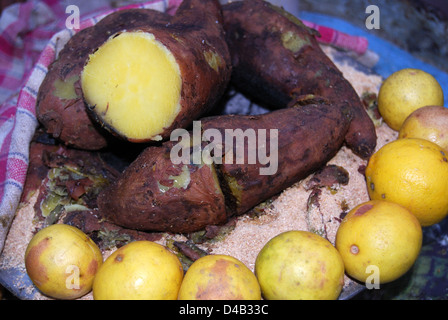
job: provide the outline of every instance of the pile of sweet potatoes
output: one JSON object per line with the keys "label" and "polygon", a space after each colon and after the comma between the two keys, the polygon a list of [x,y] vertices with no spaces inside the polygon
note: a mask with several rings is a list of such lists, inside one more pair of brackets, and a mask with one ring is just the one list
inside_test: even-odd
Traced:
{"label": "pile of sweet potatoes", "polygon": [[[369,158],[376,145],[375,129],[354,89],[320,48],[313,32],[287,12],[262,0],[244,0],[221,6],[217,0],[184,0],[174,17],[150,10],[139,9],[119,11],[106,17],[93,27],[78,32],[67,44],[51,67],[40,89],[36,108],[39,120],[49,133],[66,144],[81,149],[98,150],[106,148],[110,139],[122,139],[131,142],[150,142],[139,156],[125,169],[117,180],[101,192],[98,198],[99,213],[114,223],[131,229],[183,233],[200,230],[206,226],[225,223],[230,216],[244,213],[319,169],[332,158],[344,143],[362,158]],[[109,108],[119,108],[121,112],[135,113],[136,121],[144,114],[130,104],[107,101],[101,106],[87,101],[83,72],[95,53],[108,41],[126,32],[147,33],[175,58],[181,81],[178,111],[169,123],[142,139],[133,139],[119,131],[117,124],[124,117],[106,118]],[[221,98],[230,83],[253,100],[274,110],[262,115],[232,115],[203,117]],[[163,105],[153,113],[163,119]],[[143,105],[151,112],[153,105]],[[114,93],[114,84],[107,88]]]}

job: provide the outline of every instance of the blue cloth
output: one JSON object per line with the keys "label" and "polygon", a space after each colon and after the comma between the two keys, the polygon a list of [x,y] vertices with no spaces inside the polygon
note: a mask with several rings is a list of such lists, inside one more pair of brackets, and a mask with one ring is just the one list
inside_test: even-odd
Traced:
{"label": "blue cloth", "polygon": [[302,11],[299,15],[300,19],[308,21],[340,31],[351,35],[360,36],[367,38],[369,42],[369,50],[376,52],[380,57],[380,59],[372,71],[386,78],[396,71],[405,68],[414,68],[423,70],[433,75],[440,84],[444,92],[444,105],[448,108],[448,74],[435,67],[420,60],[408,52],[385,40],[375,35],[375,30],[369,30],[366,28],[359,28],[344,20],[326,15],[306,11]]}

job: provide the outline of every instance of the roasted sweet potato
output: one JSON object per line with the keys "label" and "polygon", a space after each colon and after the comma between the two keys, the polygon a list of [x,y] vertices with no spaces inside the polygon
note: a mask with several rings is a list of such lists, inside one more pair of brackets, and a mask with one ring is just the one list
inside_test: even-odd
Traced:
{"label": "roasted sweet potato", "polygon": [[70,145],[85,149],[100,149],[106,145],[108,136],[103,128],[127,140],[138,142],[166,139],[173,128],[185,127],[215,104],[225,90],[230,79],[231,69],[230,57],[223,33],[221,8],[217,0],[184,0],[174,16],[152,10],[140,9],[122,10],[105,17],[94,26],[76,33],[60,53],[58,58],[51,66],[45,79],[40,88],[36,107],[38,118],[48,132]]}
{"label": "roasted sweet potato", "polygon": [[315,33],[294,16],[266,1],[260,0],[243,0],[230,3],[223,6],[224,25],[227,41],[232,58],[233,67],[232,82],[239,90],[271,108],[285,107],[297,95],[313,94],[327,98],[337,107],[344,107],[347,103],[352,108],[353,119],[344,141],[357,155],[363,158],[368,158],[374,150],[376,145],[376,134],[374,126],[354,89],[334,64],[321,49],[316,39]]}
{"label": "roasted sweet potato", "polygon": [[186,127],[212,107],[219,100],[226,89],[231,76],[231,61],[222,26],[221,6],[217,0],[184,0],[173,17],[162,24],[151,21],[142,26],[135,27],[129,24],[125,30],[113,34],[91,54],[81,74],[81,86],[84,98],[92,114],[105,128],[119,136],[134,142],[144,142],[167,139],[173,129]]}
{"label": "roasted sweet potato", "polygon": [[[99,213],[117,224],[132,229],[186,233],[200,230],[209,225],[223,224],[232,215],[245,213],[253,207],[285,189],[321,167],[338,151],[342,144],[350,123],[350,110],[337,108],[333,105],[320,102],[282,109],[258,116],[228,115],[203,118],[199,131],[201,136],[197,138],[193,129],[193,140],[189,133],[178,142],[170,141],[166,142],[160,147],[149,147],[125,170],[120,178],[110,186],[102,191],[98,198]],[[195,157],[199,145],[199,162]],[[177,156],[180,152],[184,161],[179,161]]]}
{"label": "roasted sweet potato", "polygon": [[36,111],[38,119],[50,134],[69,145],[80,149],[97,150],[104,148],[108,143],[107,136],[101,127],[94,122],[88,114],[83,99],[80,83],[81,72],[90,54],[113,34],[130,25],[136,27],[146,24],[150,21],[160,21],[167,16],[157,11],[151,10],[135,9],[115,12],[105,17],[94,26],[81,30],[72,37],[60,52],[58,58],[50,65],[46,76],[41,85],[37,96]]}

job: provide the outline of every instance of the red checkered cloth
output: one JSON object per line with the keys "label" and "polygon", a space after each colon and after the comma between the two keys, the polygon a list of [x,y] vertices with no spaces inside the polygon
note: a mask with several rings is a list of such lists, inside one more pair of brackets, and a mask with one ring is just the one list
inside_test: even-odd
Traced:
{"label": "red checkered cloth", "polygon": [[[66,12],[65,2],[53,0],[35,0],[22,3],[18,3],[6,8],[2,13],[0,20],[0,223],[0,254],[3,248],[3,244],[19,203],[25,181],[29,159],[29,145],[38,123],[36,119],[35,106],[37,92],[47,72],[48,67],[68,40],[77,30],[67,29],[65,24],[68,17]],[[114,11],[126,8],[149,8],[173,14],[183,0],[153,0],[146,2],[123,7],[119,9],[108,7],[95,8],[92,12],[80,14],[85,18],[81,23],[80,30],[94,24],[106,15]],[[334,45],[361,53],[365,50],[366,43],[363,39],[342,34],[334,30],[306,23],[310,26],[317,29],[322,35],[320,42]]]}

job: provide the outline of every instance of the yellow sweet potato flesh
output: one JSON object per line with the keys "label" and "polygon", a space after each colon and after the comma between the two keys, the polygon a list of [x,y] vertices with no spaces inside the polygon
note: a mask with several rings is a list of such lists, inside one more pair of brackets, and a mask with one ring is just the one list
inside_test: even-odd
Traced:
{"label": "yellow sweet potato flesh", "polygon": [[164,128],[170,126],[180,111],[180,104],[182,81],[179,67],[173,55],[163,44],[156,40],[153,34],[146,32],[136,31],[121,33],[109,39],[91,55],[81,74],[81,80],[84,99],[100,122],[107,128],[130,141],[157,140],[158,135],[163,132]]}

